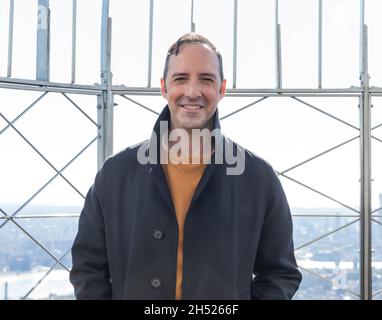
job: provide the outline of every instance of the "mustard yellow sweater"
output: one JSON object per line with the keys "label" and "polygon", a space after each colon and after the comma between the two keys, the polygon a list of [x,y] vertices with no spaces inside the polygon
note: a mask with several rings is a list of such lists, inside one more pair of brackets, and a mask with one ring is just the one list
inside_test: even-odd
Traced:
{"label": "mustard yellow sweater", "polygon": [[206,164],[172,164],[171,162],[163,165],[164,170],[171,194],[175,210],[178,223],[179,233],[178,243],[177,260],[176,285],[176,300],[180,300],[182,296],[182,278],[183,256],[183,244],[184,224],[187,212],[189,208],[193,195],[206,166]]}

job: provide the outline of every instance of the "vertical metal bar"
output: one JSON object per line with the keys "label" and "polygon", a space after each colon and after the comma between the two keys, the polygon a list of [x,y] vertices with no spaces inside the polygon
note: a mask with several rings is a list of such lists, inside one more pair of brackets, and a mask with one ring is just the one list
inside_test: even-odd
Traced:
{"label": "vertical metal bar", "polygon": [[321,89],[322,87],[322,0],[319,0],[318,7],[318,88]]}
{"label": "vertical metal bar", "polygon": [[102,5],[101,37],[101,82],[105,87],[100,96],[98,96],[98,115],[97,119],[98,123],[98,130],[100,137],[98,141],[98,148],[97,152],[98,162],[98,169],[106,159],[113,153],[113,94],[111,90],[112,86],[111,61],[111,35],[112,19],[108,16],[109,12],[109,0],[103,0]]}
{"label": "vertical metal bar", "polygon": [[104,98],[102,93],[101,95],[97,95],[97,123],[98,131],[97,152],[97,167],[98,169],[102,167],[102,165],[106,159],[105,154],[105,135],[103,131],[104,131],[105,124],[104,103]]}
{"label": "vertical metal bar", "polygon": [[73,0],[72,5],[72,59],[71,78],[71,83],[75,83],[76,60],[76,32],[77,8],[77,0]]}
{"label": "vertical metal bar", "polygon": [[148,54],[148,72],[147,83],[147,87],[151,87],[151,82],[152,62],[152,52],[153,24],[153,7],[154,5],[153,0],[150,0],[150,4],[149,23],[149,35]]}
{"label": "vertical metal bar", "polygon": [[275,0],[275,38],[276,46],[275,44],[276,52],[276,81],[277,79],[276,88],[281,90],[282,86],[282,71],[281,50],[281,27],[279,23],[278,22],[278,0]]}
{"label": "vertical metal bar", "polygon": [[11,77],[12,71],[12,65],[13,45],[13,34],[14,14],[14,0],[10,0],[9,7],[9,15],[8,44],[8,60],[7,73],[7,77]]}
{"label": "vertical metal bar", "polygon": [[[372,260],[371,213],[371,108],[369,88],[368,62],[367,33],[367,25],[361,25],[362,38],[361,49],[362,54],[360,57],[360,74],[361,84],[363,91],[360,97],[360,145],[361,153],[360,157],[361,173],[361,192],[360,197],[361,219],[361,227],[360,242],[361,246],[360,255],[360,290],[362,300],[372,300]],[[361,4],[361,12],[363,12]],[[361,22],[365,21],[361,18]]]}
{"label": "vertical metal bar", "polygon": [[[107,52],[108,36],[108,29],[109,7],[109,0],[102,0],[102,4],[101,31],[101,72],[107,72],[108,70]],[[105,78],[104,79],[103,74],[101,74],[102,81],[104,82]]]}
{"label": "vertical metal bar", "polygon": [[106,116],[107,126],[106,130],[107,142],[105,153],[106,157],[113,154],[113,128],[114,120],[113,116],[114,104],[114,98],[112,90],[112,84],[111,61],[111,46],[112,24],[112,18],[108,17],[108,27],[107,34],[108,34],[107,41],[108,39],[107,46],[107,50],[108,72],[107,97],[107,103]]}
{"label": "vertical metal bar", "polygon": [[237,24],[238,12],[237,14],[238,8],[238,0],[234,0],[234,10],[233,29],[233,88],[236,88],[237,74]]}
{"label": "vertical metal bar", "polygon": [[6,280],[4,287],[4,300],[8,300],[8,283]]}
{"label": "vertical metal bar", "polygon": [[50,50],[50,19],[49,0],[38,0],[38,10],[37,33],[37,40],[36,73],[36,80],[49,81]]}
{"label": "vertical metal bar", "polygon": [[365,92],[360,99],[360,105],[361,133],[360,137],[361,149],[361,257],[360,270],[361,274],[360,279],[361,287],[361,298],[364,300],[368,300],[372,298],[372,282],[371,271],[372,273],[371,263],[372,259],[371,254],[372,249],[371,244],[371,174],[371,144],[370,121],[370,95]]}
{"label": "vertical metal bar", "polygon": [[191,0],[191,32],[195,32],[194,14],[194,0]]}
{"label": "vertical metal bar", "polygon": [[[364,46],[363,48],[364,42],[364,24],[365,26],[364,17],[364,0],[360,0],[360,35],[359,50],[359,54],[360,58],[359,60],[360,78],[362,75],[364,71],[363,68],[364,61],[363,57],[364,53]],[[360,79],[362,81],[361,77]]]}

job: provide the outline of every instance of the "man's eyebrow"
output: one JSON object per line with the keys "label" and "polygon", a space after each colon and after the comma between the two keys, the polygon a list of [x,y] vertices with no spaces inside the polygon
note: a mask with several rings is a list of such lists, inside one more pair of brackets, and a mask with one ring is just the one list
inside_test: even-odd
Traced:
{"label": "man's eyebrow", "polygon": [[[200,73],[199,76],[204,77],[210,77],[214,79],[218,78],[217,77],[214,73],[203,72],[205,73]],[[180,77],[186,77],[190,75],[188,73],[184,73],[180,72],[181,73],[176,73],[172,74],[171,78]]]}
{"label": "man's eyebrow", "polygon": [[188,74],[186,73],[174,73],[172,76],[172,78],[179,76],[188,76]]}

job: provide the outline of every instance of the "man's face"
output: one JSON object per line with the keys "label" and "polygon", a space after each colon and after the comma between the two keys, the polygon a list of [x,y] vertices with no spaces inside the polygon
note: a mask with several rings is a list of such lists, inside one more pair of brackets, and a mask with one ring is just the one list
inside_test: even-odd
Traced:
{"label": "man's face", "polygon": [[171,116],[171,129],[179,128],[188,129],[212,128],[212,117],[217,107],[218,102],[222,99],[225,94],[225,89],[226,81],[221,81],[219,73],[219,63],[215,52],[211,50],[208,46],[201,44],[187,44],[181,46],[179,53],[171,56],[169,61],[167,79],[161,79],[161,93],[168,102]]}

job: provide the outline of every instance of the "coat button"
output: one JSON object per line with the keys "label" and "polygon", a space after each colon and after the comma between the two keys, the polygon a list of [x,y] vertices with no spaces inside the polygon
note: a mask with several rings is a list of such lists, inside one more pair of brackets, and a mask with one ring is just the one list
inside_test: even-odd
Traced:
{"label": "coat button", "polygon": [[155,231],[154,229],[153,237],[158,240],[161,240],[162,239],[164,235],[163,231],[156,229]]}
{"label": "coat button", "polygon": [[152,284],[150,285],[154,288],[159,288],[161,285],[161,280],[158,278],[153,278],[150,283]]}

